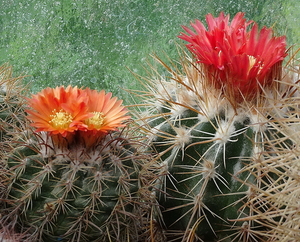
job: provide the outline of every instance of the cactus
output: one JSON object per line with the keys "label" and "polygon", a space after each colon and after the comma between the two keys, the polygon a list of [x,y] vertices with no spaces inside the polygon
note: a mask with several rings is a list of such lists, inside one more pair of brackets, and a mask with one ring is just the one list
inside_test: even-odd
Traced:
{"label": "cactus", "polygon": [[6,209],[2,211],[2,224],[16,224],[15,229],[18,233],[29,232],[29,241],[137,241],[143,227],[145,218],[144,214],[145,208],[143,195],[148,188],[144,185],[147,181],[141,177],[143,165],[147,160],[143,145],[132,127],[123,123],[130,118],[124,114],[128,111],[121,105],[122,101],[111,97],[111,93],[99,92],[93,90],[68,87],[47,88],[28,99],[29,109],[27,110],[31,126],[36,127],[35,131],[28,130],[19,135],[18,145],[7,159],[8,178],[7,183]]}
{"label": "cactus", "polygon": [[[13,147],[11,142],[12,138],[12,134],[15,133],[17,127],[21,125],[21,121],[24,114],[24,103],[21,95],[24,94],[26,89],[23,86],[21,82],[23,78],[22,76],[17,77],[13,77],[12,71],[12,67],[7,64],[0,65],[0,199],[5,196],[6,190],[5,180],[7,179],[5,165],[3,160]],[[3,207],[2,201],[0,200],[0,207]]]}
{"label": "cactus", "polygon": [[[164,75],[159,75],[157,69],[153,67],[153,75],[144,79],[148,82],[141,81],[150,92],[141,93],[146,111],[138,114],[149,143],[156,150],[161,161],[161,176],[158,182],[158,201],[162,208],[161,215],[162,223],[170,240],[183,241],[264,241],[266,229],[255,219],[254,210],[265,211],[259,204],[254,204],[252,197],[256,195],[254,188],[261,189],[269,182],[268,177],[259,178],[258,157],[268,149],[272,149],[269,140],[278,140],[282,135],[279,129],[272,129],[272,119],[279,115],[274,111],[285,110],[279,102],[289,89],[284,83],[280,83],[282,71],[282,62],[286,55],[285,37],[272,37],[272,30],[265,27],[259,32],[257,24],[252,21],[246,21],[243,13],[238,13],[229,24],[229,16],[222,13],[215,19],[211,14],[207,15],[208,31],[198,19],[192,26],[196,33],[184,26],[184,30],[189,34],[182,33],[179,37],[188,42],[187,47],[193,55],[191,59],[187,53],[181,54],[181,62],[174,62],[168,65],[156,56],[155,59],[166,69]],[[273,50],[271,55],[266,46]],[[273,181],[278,174],[267,175],[274,176]]]}
{"label": "cactus", "polygon": [[4,154],[10,147],[8,143],[11,137],[11,134],[15,126],[20,125],[20,118],[24,116],[23,103],[24,105],[23,98],[20,96],[25,94],[25,87],[22,86],[20,82],[23,78],[22,76],[18,77],[13,77],[12,72],[12,67],[7,64],[3,64],[0,68],[0,140],[1,144],[0,159]]}

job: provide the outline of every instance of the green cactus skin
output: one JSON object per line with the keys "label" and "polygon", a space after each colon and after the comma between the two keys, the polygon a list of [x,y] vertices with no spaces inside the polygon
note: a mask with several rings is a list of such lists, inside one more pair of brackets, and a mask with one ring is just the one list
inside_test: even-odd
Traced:
{"label": "green cactus skin", "polygon": [[[185,150],[176,150],[174,147],[162,156],[163,163],[170,174],[170,178],[166,180],[167,193],[168,197],[162,196],[159,203],[165,208],[164,221],[171,230],[177,230],[194,225],[201,216],[204,216],[203,220],[197,228],[197,232],[204,241],[208,241],[215,237],[214,231],[228,229],[227,225],[228,219],[234,219],[245,216],[242,211],[239,211],[243,204],[239,200],[243,198],[248,190],[247,186],[242,184],[240,180],[250,182],[249,173],[239,173],[244,166],[248,163],[243,157],[250,157],[253,152],[253,144],[251,140],[254,131],[246,127],[248,119],[244,120],[245,123],[237,121],[236,122],[224,121],[221,119],[221,115],[216,115],[217,119],[221,120],[220,124],[216,119],[208,122],[199,122],[192,126],[187,126],[183,119],[180,126],[178,122],[171,124],[167,123],[161,127],[154,144],[158,151],[162,152],[170,147],[160,145],[166,143],[170,140],[170,136],[164,136],[164,132],[174,136],[179,136],[181,132],[189,132],[190,139],[184,144]],[[225,141],[214,139],[221,134],[216,133],[222,128],[226,128],[231,131]],[[232,127],[219,127],[225,124]]]}
{"label": "green cactus skin", "polygon": [[[126,131],[108,134],[105,138],[98,140],[90,150],[85,150],[80,140],[76,144],[68,144],[67,139],[60,136],[49,137],[42,132],[38,134],[29,135],[30,138],[23,138],[26,142],[21,143],[13,152],[7,162],[10,172],[10,184],[7,204],[8,216],[1,219],[5,222],[17,216],[17,225],[31,233],[30,241],[138,241],[138,235],[141,231],[143,215],[142,206],[140,169],[147,156],[140,151],[142,145],[135,141]],[[53,145],[58,139],[61,146]]]}
{"label": "green cactus skin", "polygon": [[[138,114],[146,134],[149,138],[149,142],[156,150],[162,166],[161,176],[158,187],[159,191],[158,200],[161,206],[162,224],[165,228],[170,240],[179,241],[262,241],[264,237],[261,226],[255,220],[253,214],[254,206],[261,206],[253,202],[253,187],[261,188],[268,182],[258,176],[260,171],[257,164],[250,169],[249,166],[255,162],[259,163],[260,154],[268,148],[266,140],[278,138],[278,130],[273,131],[270,127],[269,117],[279,98],[276,93],[270,98],[264,98],[242,102],[237,104],[221,95],[219,91],[212,88],[208,88],[203,80],[203,74],[200,66],[192,62],[186,58],[182,58],[182,62],[174,64],[170,67],[156,57],[156,61],[163,65],[168,73],[163,76],[158,76],[156,68],[146,84],[149,92],[142,94],[144,105],[148,107],[145,112]],[[264,210],[262,207],[255,210]],[[264,92],[268,95],[268,89]]]}

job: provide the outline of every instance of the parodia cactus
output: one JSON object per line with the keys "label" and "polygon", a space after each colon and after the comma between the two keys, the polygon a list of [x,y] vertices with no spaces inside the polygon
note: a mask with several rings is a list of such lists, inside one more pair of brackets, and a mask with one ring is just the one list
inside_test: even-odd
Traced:
{"label": "parodia cactus", "polygon": [[276,129],[272,128],[272,120],[286,108],[279,107],[281,98],[287,94],[284,85],[280,84],[282,69],[281,65],[286,53],[285,37],[272,37],[272,30],[265,27],[259,31],[256,23],[246,20],[243,13],[238,13],[229,23],[229,16],[222,13],[215,19],[211,14],[207,15],[208,31],[198,19],[192,26],[196,33],[184,26],[186,34],[182,33],[179,37],[188,42],[187,47],[192,52],[195,62],[185,56],[180,63],[173,63],[171,68],[156,58],[167,70],[166,76],[151,77],[147,86],[149,92],[144,95],[146,110],[141,116],[145,132],[149,137],[149,141],[160,155],[163,176],[159,185],[160,193],[158,199],[162,209],[162,224],[167,230],[168,237],[182,241],[194,241],[198,239],[205,241],[266,241],[266,228],[256,221],[253,211],[264,213],[265,207],[253,200],[255,187],[263,190],[265,186],[276,179],[274,174],[263,175],[263,168],[252,165],[262,159],[261,154],[274,148],[276,142],[267,142],[271,140],[277,140],[283,135]]}
{"label": "parodia cactus", "polygon": [[[126,113],[121,101],[111,97],[111,93],[99,92],[94,90],[69,87],[48,88],[28,99],[28,103],[31,108],[27,110],[31,126],[38,128],[34,131],[25,131],[19,137],[19,145],[8,158],[7,165],[9,169],[7,184],[8,190],[6,199],[7,209],[2,211],[2,224],[6,224],[8,229],[12,224],[18,232],[28,232],[29,236],[28,241],[138,241],[137,234],[141,231],[143,214],[141,207],[140,186],[145,180],[141,179],[139,172],[146,158],[145,153],[141,151],[142,145],[135,140],[133,133],[123,122],[129,118]],[[122,131],[117,131],[118,127],[123,127]]]}

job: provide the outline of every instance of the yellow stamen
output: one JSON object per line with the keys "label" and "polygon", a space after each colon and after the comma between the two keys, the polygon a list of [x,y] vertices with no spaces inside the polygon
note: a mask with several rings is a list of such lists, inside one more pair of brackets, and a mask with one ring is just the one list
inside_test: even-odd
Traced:
{"label": "yellow stamen", "polygon": [[69,127],[70,123],[72,123],[73,119],[73,117],[68,113],[62,110],[61,109],[58,113],[55,108],[52,112],[54,113],[51,115],[50,116],[52,119],[48,122],[53,125],[54,129],[55,128],[65,129]]}
{"label": "yellow stamen", "polygon": [[254,56],[248,55],[249,61],[248,74],[256,62],[256,58]]}
{"label": "yellow stamen", "polygon": [[87,124],[89,126],[93,125],[93,127],[97,129],[101,128],[104,122],[104,120],[103,113],[99,112],[91,112],[95,115],[93,117],[89,118],[86,120],[85,119],[85,124]]}

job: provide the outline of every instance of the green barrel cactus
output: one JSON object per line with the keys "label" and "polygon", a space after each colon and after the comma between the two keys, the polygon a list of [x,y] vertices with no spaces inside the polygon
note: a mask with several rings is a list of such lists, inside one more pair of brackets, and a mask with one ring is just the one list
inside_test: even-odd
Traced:
{"label": "green barrel cactus", "polygon": [[[18,145],[7,158],[6,165],[8,172],[6,204],[1,221],[8,226],[14,223],[16,232],[21,233],[28,232],[30,241],[138,241],[140,236],[144,231],[146,217],[145,212],[148,207],[142,203],[147,199],[142,196],[147,192],[146,179],[142,178],[143,165],[149,159],[144,151],[144,146],[136,136],[131,125],[125,127],[124,121],[129,118],[120,100],[111,97],[111,93],[99,92],[88,89],[67,87],[48,88],[28,100],[28,118],[37,130],[24,132],[19,135]],[[150,177],[149,172],[144,175]]]}
{"label": "green barrel cactus", "polygon": [[37,241],[97,241],[104,241],[104,237],[121,240],[118,235],[126,232],[129,236],[133,236],[137,225],[133,222],[138,221],[133,212],[138,202],[139,179],[138,174],[140,163],[134,146],[131,141],[120,134],[109,134],[97,144],[97,149],[87,153],[79,149],[76,153],[62,155],[58,152],[48,157],[42,156],[40,149],[53,149],[53,147],[40,147],[47,144],[42,143],[29,146],[24,144],[15,149],[13,154],[8,158],[8,165],[12,173],[9,191],[9,201],[10,209],[18,210],[20,226],[29,227],[32,234],[36,233]]}
{"label": "green barrel cactus", "polygon": [[[266,231],[255,218],[253,214],[254,209],[264,211],[263,205],[254,203],[255,193],[253,187],[263,188],[269,181],[267,177],[260,177],[259,161],[261,154],[272,147],[268,146],[268,140],[279,140],[280,130],[272,128],[272,120],[277,114],[273,111],[284,94],[284,85],[277,82],[281,77],[282,68],[281,63],[286,55],[285,37],[272,37],[272,30],[264,27],[259,33],[257,24],[245,20],[243,13],[239,13],[229,23],[229,17],[222,13],[217,18],[207,14],[208,31],[198,19],[192,26],[196,33],[184,26],[187,35],[182,33],[179,37],[188,42],[187,46],[193,55],[192,59],[186,53],[181,56],[181,61],[168,65],[156,56],[156,61],[163,65],[166,73],[157,76],[158,71],[154,69],[153,74],[145,85],[149,92],[142,94],[145,111],[138,114],[149,143],[157,151],[161,164],[161,176],[157,183],[158,201],[161,206],[161,224],[165,229],[169,239],[174,241],[264,241]],[[271,56],[265,48],[267,43],[274,51]]]}

